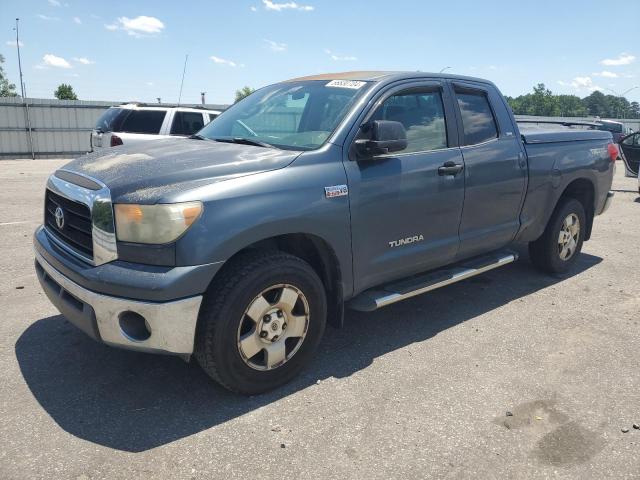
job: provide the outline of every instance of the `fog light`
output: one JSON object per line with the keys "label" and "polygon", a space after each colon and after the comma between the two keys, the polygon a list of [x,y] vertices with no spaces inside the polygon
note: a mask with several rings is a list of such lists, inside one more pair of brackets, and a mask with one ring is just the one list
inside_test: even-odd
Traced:
{"label": "fog light", "polygon": [[144,317],[136,312],[130,311],[126,311],[119,314],[119,323],[122,331],[130,340],[137,341],[143,341],[148,339],[151,335],[151,329]]}

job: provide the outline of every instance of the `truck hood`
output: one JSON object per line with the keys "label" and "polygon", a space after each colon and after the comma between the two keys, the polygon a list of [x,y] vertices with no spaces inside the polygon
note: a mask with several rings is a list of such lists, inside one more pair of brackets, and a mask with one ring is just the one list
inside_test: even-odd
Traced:
{"label": "truck hood", "polygon": [[153,141],[140,145],[118,147],[107,151],[90,153],[71,162],[63,167],[64,170],[88,176],[105,184],[110,189],[113,202],[137,202],[150,204],[169,200],[171,194],[204,185],[252,174],[283,168],[292,162],[302,152],[290,151],[244,145],[202,140],[178,138]]}

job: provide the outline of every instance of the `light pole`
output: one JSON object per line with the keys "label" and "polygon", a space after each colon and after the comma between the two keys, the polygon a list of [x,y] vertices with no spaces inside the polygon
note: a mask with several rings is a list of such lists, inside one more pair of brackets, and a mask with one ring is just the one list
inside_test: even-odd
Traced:
{"label": "light pole", "polygon": [[[640,86],[634,86],[621,93],[618,92],[610,88],[606,87],[603,88],[611,92],[619,98],[624,99],[626,94],[634,90],[635,89],[640,88]],[[624,115],[626,115],[626,107],[622,113]]]}
{"label": "light pole", "polygon": [[25,97],[23,77],[21,66],[20,44],[19,37],[19,18],[16,18],[16,25],[14,29],[16,32],[16,44],[18,60],[19,68],[20,85],[21,89],[21,95],[24,100],[24,96]]}
{"label": "light pole", "polygon": [[450,66],[445,66],[447,67],[442,68],[439,73],[442,73],[448,69],[452,69],[451,68]]}

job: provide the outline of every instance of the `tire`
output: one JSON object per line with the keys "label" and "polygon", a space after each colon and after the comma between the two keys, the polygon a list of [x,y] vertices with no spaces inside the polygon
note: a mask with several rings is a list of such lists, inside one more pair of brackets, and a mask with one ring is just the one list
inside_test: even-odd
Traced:
{"label": "tire", "polygon": [[278,251],[256,251],[244,255],[233,261],[211,285],[203,300],[199,315],[195,349],[195,357],[205,372],[224,387],[236,393],[250,395],[262,393],[283,385],[295,377],[311,359],[317,349],[325,329],[327,304],[325,291],[321,280],[309,264],[297,257]]}
{"label": "tire", "polygon": [[[530,259],[535,267],[547,273],[564,273],[571,269],[580,254],[584,239],[586,224],[586,215],[582,203],[573,198],[561,198],[544,231],[540,238],[529,244]],[[578,222],[577,227],[573,224],[570,228],[566,228],[572,220]],[[563,231],[564,245],[560,244],[561,231]],[[571,235],[573,242],[566,236]],[[577,230],[577,236],[573,234]]]}

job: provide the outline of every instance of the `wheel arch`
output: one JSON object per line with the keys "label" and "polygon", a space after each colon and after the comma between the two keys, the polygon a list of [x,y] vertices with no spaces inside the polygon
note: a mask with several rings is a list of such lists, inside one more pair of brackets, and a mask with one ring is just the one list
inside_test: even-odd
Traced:
{"label": "wheel arch", "polygon": [[591,235],[593,224],[595,209],[595,187],[593,182],[587,178],[582,177],[573,180],[565,187],[554,208],[557,208],[563,198],[573,198],[577,200],[583,205],[585,212],[587,222],[585,232],[584,240],[589,240]]}
{"label": "wheel arch", "polygon": [[344,294],[342,270],[336,253],[329,243],[317,235],[306,233],[288,233],[262,239],[248,245],[237,251],[226,260],[225,264],[216,274],[211,281],[211,284],[230,265],[234,263],[247,252],[259,250],[268,251],[278,250],[295,256],[307,262],[319,276],[324,286],[327,297],[327,322],[337,328],[342,327],[344,319]]}

